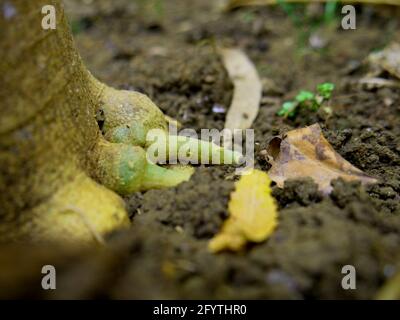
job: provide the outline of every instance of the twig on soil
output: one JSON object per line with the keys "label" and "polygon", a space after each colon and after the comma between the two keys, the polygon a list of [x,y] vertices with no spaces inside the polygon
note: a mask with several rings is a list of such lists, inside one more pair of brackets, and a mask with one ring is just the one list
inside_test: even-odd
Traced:
{"label": "twig on soil", "polygon": [[397,81],[380,78],[373,77],[373,78],[364,77],[359,80],[358,83],[362,85],[366,85],[369,89],[380,88],[386,87],[391,88],[400,88],[400,83]]}
{"label": "twig on soil", "polygon": [[226,117],[225,128],[230,129],[246,129],[250,128],[258,113],[262,94],[262,85],[256,69],[253,64],[244,52],[238,49],[220,49],[220,53],[223,59],[224,65],[234,85],[234,92],[232,102]]}

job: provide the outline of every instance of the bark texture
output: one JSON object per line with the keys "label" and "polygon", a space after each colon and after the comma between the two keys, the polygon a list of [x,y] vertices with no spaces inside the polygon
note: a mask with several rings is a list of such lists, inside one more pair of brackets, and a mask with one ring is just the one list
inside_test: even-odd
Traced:
{"label": "bark texture", "polygon": [[[89,156],[101,135],[95,117],[95,111],[102,88],[92,77],[83,64],[74,44],[61,2],[52,0],[1,0],[0,35],[0,48],[2,55],[0,62],[0,97],[1,105],[0,130],[0,239],[4,241],[29,237],[33,234],[40,238],[53,237],[66,237],[75,236],[77,231],[84,237],[92,237],[94,233],[107,231],[120,224],[126,224],[127,220],[122,201],[117,195],[88,178],[92,174],[96,159]],[[57,22],[56,30],[43,30],[42,25],[42,7],[49,4],[55,6]],[[53,223],[60,227],[47,227]],[[69,230],[75,230],[72,236]]]}

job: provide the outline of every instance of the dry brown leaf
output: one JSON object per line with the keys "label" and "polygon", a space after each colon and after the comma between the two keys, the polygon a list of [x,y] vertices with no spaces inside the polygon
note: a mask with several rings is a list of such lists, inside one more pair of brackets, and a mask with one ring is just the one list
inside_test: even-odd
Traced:
{"label": "dry brown leaf", "polygon": [[[244,6],[269,5],[275,5],[279,3],[278,0],[227,0],[227,9],[229,10]],[[393,5],[400,5],[400,0],[346,0],[342,3],[368,3],[372,4]],[[321,3],[330,1],[332,0],[287,0],[284,2],[291,3]]]}
{"label": "dry brown leaf", "polygon": [[220,49],[220,53],[222,57],[224,65],[234,85],[234,91],[231,105],[227,114],[225,124],[225,128],[230,129],[246,129],[250,128],[258,113],[260,103],[262,94],[262,85],[256,69],[253,64],[244,52],[238,49]]}
{"label": "dry brown leaf", "polygon": [[267,150],[269,156],[269,160],[272,166],[268,173],[271,179],[276,182],[279,187],[283,187],[284,183],[287,179],[292,179],[306,177],[311,177],[318,185],[321,192],[328,195],[332,189],[330,184],[332,180],[340,177],[348,181],[358,180],[364,183],[375,183],[377,180],[367,175],[344,159],[338,154],[324,137],[318,123],[307,127],[290,131],[283,138],[277,137],[273,138],[270,143]]}

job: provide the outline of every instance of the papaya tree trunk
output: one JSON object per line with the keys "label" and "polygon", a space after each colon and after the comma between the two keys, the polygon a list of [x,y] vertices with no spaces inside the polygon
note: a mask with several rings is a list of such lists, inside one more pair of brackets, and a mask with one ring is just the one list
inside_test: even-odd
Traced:
{"label": "papaya tree trunk", "polygon": [[[184,167],[165,168],[148,161],[146,136],[150,130],[157,129],[159,137],[167,144],[178,137],[168,137],[166,117],[147,96],[140,93],[113,89],[96,80],[85,67],[75,47],[62,5],[60,0],[0,0],[2,15],[0,21],[1,51],[3,55],[0,61],[0,96],[1,106],[0,131],[0,241],[19,239],[94,239],[101,241],[101,234],[129,224],[123,201],[113,190],[121,194],[129,194],[137,191],[174,186],[189,179],[193,172],[192,168]],[[224,159],[232,158],[237,163],[242,155],[211,143],[191,139],[190,144],[201,147],[186,156],[201,158],[203,154],[202,149],[210,151],[204,157],[210,157],[217,152]],[[47,19],[49,5],[54,7],[56,18],[55,29],[46,30],[41,22]],[[101,132],[97,121],[102,123]]]}
{"label": "papaya tree trunk", "polygon": [[[61,1],[49,0],[1,0],[2,15],[0,19],[0,48],[2,55],[0,62],[0,99],[1,103],[0,132],[0,239],[14,238],[19,233],[29,233],[26,229],[37,228],[37,222],[32,223],[32,215],[42,215],[44,210],[51,216],[51,210],[41,204],[46,202],[59,190],[74,181],[79,177],[83,178],[93,165],[93,157],[87,156],[93,149],[100,134],[95,115],[95,108],[101,89],[84,66],[74,44]],[[56,10],[56,30],[43,30],[42,25],[42,8],[46,5],[53,5]],[[121,205],[115,196],[111,201],[118,206],[120,212]],[[86,185],[81,181],[74,188]],[[99,192],[98,199],[106,195]],[[75,205],[73,200],[70,205]]]}

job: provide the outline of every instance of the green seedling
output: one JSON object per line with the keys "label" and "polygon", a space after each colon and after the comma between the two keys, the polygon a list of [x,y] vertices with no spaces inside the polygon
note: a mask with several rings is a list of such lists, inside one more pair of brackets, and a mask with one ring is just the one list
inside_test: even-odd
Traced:
{"label": "green seedling", "polygon": [[324,83],[317,86],[317,93],[315,94],[312,92],[303,90],[299,92],[293,101],[288,101],[283,104],[281,108],[277,113],[278,116],[291,119],[294,119],[297,115],[300,109],[308,110],[312,112],[316,112],[322,106],[330,100],[335,86],[333,83]]}
{"label": "green seedling", "polygon": [[282,108],[278,111],[277,115],[283,117],[287,117],[291,118],[295,117],[295,111],[297,107],[298,104],[296,102],[290,101],[289,102],[285,102],[282,106]]}
{"label": "green seedling", "polygon": [[335,85],[331,83],[324,83],[317,86],[318,94],[327,100],[331,99],[332,94],[335,88]]}

